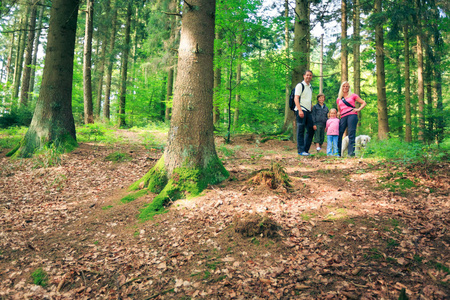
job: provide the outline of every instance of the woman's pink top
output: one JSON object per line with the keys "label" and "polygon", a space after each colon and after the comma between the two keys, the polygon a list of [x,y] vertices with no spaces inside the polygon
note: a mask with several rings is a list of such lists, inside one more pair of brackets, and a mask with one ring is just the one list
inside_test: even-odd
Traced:
{"label": "woman's pink top", "polygon": [[327,120],[326,127],[326,134],[329,135],[339,135],[339,124],[340,120],[336,118],[331,118]]}
{"label": "woman's pink top", "polygon": [[[337,99],[337,104],[340,110],[340,115],[345,117],[346,116],[354,114],[357,114],[357,112],[352,112],[353,108],[346,105],[341,99]],[[359,96],[357,94],[353,94],[348,97],[344,98],[347,102],[355,107],[355,104],[356,100]]]}

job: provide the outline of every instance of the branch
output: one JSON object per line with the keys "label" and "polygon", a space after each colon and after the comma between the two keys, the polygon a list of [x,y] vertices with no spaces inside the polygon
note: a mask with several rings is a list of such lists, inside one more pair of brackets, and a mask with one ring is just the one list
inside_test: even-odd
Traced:
{"label": "branch", "polygon": [[164,12],[163,11],[164,14],[172,16],[177,16],[182,17],[182,14],[178,13]]}
{"label": "branch", "polygon": [[183,2],[188,5],[189,9],[192,10],[194,9],[194,6],[190,4],[186,1]]}

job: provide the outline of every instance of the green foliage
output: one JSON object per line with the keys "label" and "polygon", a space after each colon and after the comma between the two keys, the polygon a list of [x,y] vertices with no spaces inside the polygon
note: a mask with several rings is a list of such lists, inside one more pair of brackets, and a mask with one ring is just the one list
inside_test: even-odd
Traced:
{"label": "green foliage", "polygon": [[110,154],[105,157],[105,160],[115,162],[124,162],[132,160],[132,156],[127,153],[119,152],[117,151]]}
{"label": "green foliage", "polygon": [[4,129],[0,129],[0,151],[4,149],[10,149],[19,146],[19,144],[25,134],[28,128],[24,127],[11,127]]}
{"label": "green foliage", "polygon": [[41,268],[37,268],[31,275],[31,277],[35,285],[39,285],[43,287],[46,287],[48,284],[48,274]]}
{"label": "green foliage", "polygon": [[373,157],[385,159],[390,162],[404,164],[402,165],[425,164],[436,163],[447,160],[449,159],[450,149],[450,138],[446,138],[442,144],[438,145],[434,144],[426,145],[419,143],[407,143],[398,139],[391,139],[383,141],[376,141],[373,139],[369,144],[366,152],[369,157]]}
{"label": "green foliage", "polygon": [[12,106],[10,110],[7,109],[0,104],[0,128],[18,127],[23,126],[29,126],[32,120],[33,112],[34,107],[22,107]]}
{"label": "green foliage", "polygon": [[116,135],[116,129],[109,124],[101,123],[97,123],[93,124],[89,124],[83,125],[77,127],[77,140],[80,142],[91,142],[93,141],[111,145],[115,144],[120,142],[120,138]]}

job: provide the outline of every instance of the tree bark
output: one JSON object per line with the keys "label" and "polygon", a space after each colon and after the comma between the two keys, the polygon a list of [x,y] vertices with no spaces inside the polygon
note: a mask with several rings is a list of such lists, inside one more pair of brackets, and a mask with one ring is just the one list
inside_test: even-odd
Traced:
{"label": "tree bark", "polygon": [[410,62],[409,39],[409,31],[408,26],[406,23],[403,28],[404,38],[404,48],[405,66],[404,70],[405,74],[404,76],[405,80],[405,141],[409,143],[412,142],[412,131],[411,112],[411,108],[410,85]]}
{"label": "tree bark", "polygon": [[84,124],[90,124],[94,123],[93,105],[92,94],[92,74],[91,70],[92,66],[92,44],[93,24],[94,2],[93,0],[87,0],[86,17],[85,32],[84,49],[83,72],[83,80],[84,112]]}
{"label": "tree bark", "polygon": [[[220,118],[219,99],[219,92],[221,84],[222,69],[220,64],[219,62],[216,66],[215,64],[214,73],[214,93],[213,100],[214,98],[213,105],[213,123],[215,126],[219,125]],[[219,47],[216,52],[215,60],[219,61],[221,59],[222,51],[221,47]],[[215,35],[215,39],[221,41],[222,38],[222,34],[221,30],[218,30]]]}
{"label": "tree bark", "polygon": [[[378,103],[378,137],[381,141],[389,138],[389,129],[388,120],[387,105],[386,92],[385,77],[384,54],[384,47],[383,24],[380,22],[378,22],[375,27],[376,58],[377,91]],[[375,0],[375,14],[381,14],[382,10],[382,0]]]}
{"label": "tree bark", "polygon": [[[353,39],[353,59],[354,77],[353,82],[354,80],[354,85],[353,92],[358,95],[361,95],[361,81],[360,58],[360,46],[361,42],[360,29],[360,0],[355,0],[353,8],[353,26],[354,30]],[[362,110],[358,114],[358,126],[361,126],[362,116]],[[356,107],[360,107],[360,105],[357,101]]]}
{"label": "tree bark", "polygon": [[142,213],[141,218],[148,218],[162,210],[169,200],[174,200],[184,197],[186,193],[197,195],[209,184],[214,184],[226,179],[228,175],[217,155],[214,143],[212,110],[213,90],[214,13],[215,9],[215,0],[192,0],[184,6],[178,62],[177,87],[175,91],[173,111],[167,146],[164,155],[153,169],[139,181],[129,188],[136,189],[142,186],[153,190],[159,187],[160,193]]}
{"label": "tree bark", "polygon": [[29,10],[29,6],[27,6],[23,14],[20,24],[21,31],[19,35],[18,44],[18,49],[16,54],[13,84],[13,92],[12,96],[14,100],[19,97],[20,80],[22,75],[23,67],[23,60],[26,42],[27,36],[28,16]]}
{"label": "tree bark", "polygon": [[19,98],[19,102],[20,106],[28,106],[28,100],[30,89],[31,67],[33,55],[33,48],[35,35],[36,23],[37,9],[36,5],[32,5],[32,3],[30,3],[31,8],[30,9],[31,11],[28,23],[28,35],[25,50],[24,67],[22,75],[20,94]]}
{"label": "tree bark", "polygon": [[341,0],[341,82],[348,81],[348,64],[347,33],[347,0]]}
{"label": "tree bark", "polygon": [[[11,76],[12,74],[11,69],[11,65],[13,57],[13,52],[15,40],[15,33],[14,31],[11,35],[11,38],[10,47],[7,59],[6,72],[6,80],[7,82],[11,82]],[[16,20],[14,20],[14,23],[13,28],[16,28]]]}
{"label": "tree bark", "polygon": [[109,49],[109,57],[107,62],[108,64],[105,85],[105,97],[103,109],[103,114],[105,119],[110,120],[110,98],[111,86],[112,72],[115,60],[114,55],[115,51],[114,50],[116,35],[117,11],[117,10],[114,4],[112,8],[113,14],[111,24],[111,31]]}
{"label": "tree bark", "polygon": [[35,150],[40,148],[45,145],[53,144],[67,148],[76,146],[76,136],[74,120],[72,112],[72,93],[73,63],[79,1],[69,0],[53,0],[50,15],[50,22],[49,26],[47,48],[40,92],[31,124],[22,142],[14,150],[9,153],[19,157],[28,157],[32,155]]}
{"label": "tree bark", "polygon": [[417,69],[418,99],[419,127],[418,137],[419,141],[424,141],[425,120],[424,117],[424,90],[423,67],[423,46],[422,41],[423,41],[421,21],[421,7],[420,0],[416,0],[417,20],[417,36],[416,34],[417,42],[417,47],[416,45],[417,53]]}
{"label": "tree bark", "polygon": [[[35,83],[35,78],[37,61],[37,57],[39,49],[41,32],[42,28],[43,17],[44,9],[45,9],[44,5],[41,5],[39,10],[39,14],[36,33],[35,36],[33,55],[32,64],[33,67],[31,71],[30,86],[29,90],[31,94],[32,92],[33,94]],[[39,2],[40,3],[43,1]]]}
{"label": "tree bark", "polygon": [[285,38],[285,51],[286,67],[285,82],[286,80],[285,87],[285,103],[284,122],[283,126],[282,131],[294,137],[293,130],[294,126],[293,125],[295,119],[294,115],[289,106],[289,99],[291,91],[293,87],[293,82],[290,80],[292,77],[291,67],[289,63],[290,59],[290,49],[289,44],[290,40],[289,35],[289,28],[290,20],[288,19],[289,15],[289,0],[285,0],[284,6],[285,10],[284,17],[285,15],[285,32],[284,30]]}
{"label": "tree bark", "polygon": [[[96,99],[95,104],[94,114],[96,118],[99,118],[101,113],[101,107],[103,87],[103,79],[105,71],[106,58],[106,54],[108,41],[108,35],[110,23],[107,24],[103,24],[99,27],[103,29],[98,33],[100,34],[99,41],[101,38],[101,45],[98,70],[98,82]],[[109,16],[110,12],[110,0],[107,0],[102,7],[104,12],[106,12]]]}
{"label": "tree bark", "polygon": [[121,85],[119,101],[119,127],[126,126],[126,98],[127,84],[128,62],[128,58],[130,50],[131,34],[131,23],[132,7],[132,3],[133,2],[129,1],[127,9],[127,15],[125,29],[125,39],[124,48],[122,54],[121,79]]}
{"label": "tree bark", "polygon": [[309,18],[308,14],[309,10],[309,0],[296,0],[294,31],[293,60],[294,68],[292,78],[293,84],[294,86],[303,80],[302,73],[309,68],[308,63],[309,50],[308,46]]}

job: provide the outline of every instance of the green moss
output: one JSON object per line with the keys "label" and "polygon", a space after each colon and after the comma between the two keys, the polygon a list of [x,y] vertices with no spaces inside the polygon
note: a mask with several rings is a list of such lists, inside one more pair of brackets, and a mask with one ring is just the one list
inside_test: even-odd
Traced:
{"label": "green moss", "polygon": [[152,169],[140,179],[132,184],[128,189],[129,191],[133,191],[145,188],[152,192],[157,193],[161,192],[164,187],[167,183],[168,179],[167,180],[167,175],[164,164],[165,164],[164,155],[163,155]]}
{"label": "green moss", "polygon": [[48,284],[48,274],[41,268],[37,268],[31,275],[31,277],[35,285],[41,285],[39,286],[46,287]]}
{"label": "green moss", "polygon": [[131,193],[121,199],[121,202],[124,203],[128,203],[133,201],[147,194],[148,192],[148,190],[146,189],[144,189],[133,193]]}
{"label": "green moss", "polygon": [[22,142],[19,143],[10,151],[6,154],[7,157],[11,157],[12,156],[18,151],[22,144]]}
{"label": "green moss", "polygon": [[105,160],[115,162],[121,162],[128,161],[132,160],[132,156],[127,153],[120,152],[116,151],[116,152],[110,154],[105,157]]}
{"label": "green moss", "polygon": [[[158,195],[144,208],[139,216],[140,220],[147,220],[152,219],[154,215],[164,213],[168,205],[172,202],[185,197],[194,197],[198,195],[210,184],[215,184],[220,182],[227,178],[229,174],[223,166],[217,156],[210,161],[207,167],[203,169],[195,168],[181,167],[174,170],[172,175]],[[132,185],[129,190],[137,189],[144,182],[144,187],[148,182],[148,189],[155,188],[155,184],[161,185],[164,179],[167,179],[163,158],[141,179]]]}

